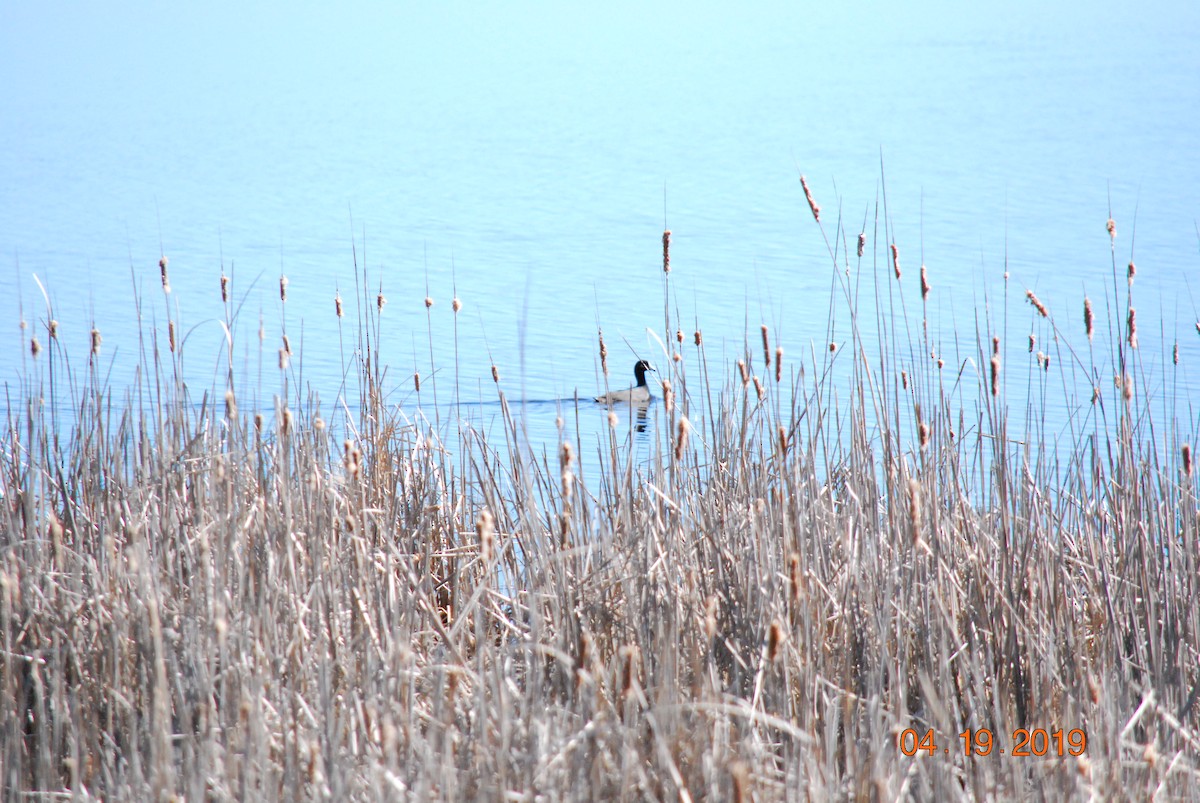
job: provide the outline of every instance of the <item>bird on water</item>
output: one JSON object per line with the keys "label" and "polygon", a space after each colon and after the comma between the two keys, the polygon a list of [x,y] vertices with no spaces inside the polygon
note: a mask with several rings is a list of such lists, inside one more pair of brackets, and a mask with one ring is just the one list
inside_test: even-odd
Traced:
{"label": "bird on water", "polygon": [[594,398],[596,402],[607,404],[626,402],[633,404],[646,404],[652,397],[645,376],[646,372],[656,370],[652,364],[645,360],[639,360],[634,367],[634,372],[636,380],[636,385],[626,390],[611,391]]}

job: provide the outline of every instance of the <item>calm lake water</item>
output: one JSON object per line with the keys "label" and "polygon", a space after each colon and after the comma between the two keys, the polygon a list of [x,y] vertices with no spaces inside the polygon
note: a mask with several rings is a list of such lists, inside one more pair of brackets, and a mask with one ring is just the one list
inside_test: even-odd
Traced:
{"label": "calm lake water", "polygon": [[[196,389],[219,385],[223,309],[217,277],[229,273],[238,305],[235,366],[246,374],[265,408],[280,387],[275,354],[287,329],[303,376],[332,408],[354,341],[355,261],[387,298],[381,333],[395,403],[412,409],[411,374],[437,375],[440,403],[473,402],[468,416],[494,420],[493,362],[509,399],[533,401],[526,418],[536,438],[554,439],[563,400],[601,390],[595,331],[603,326],[617,385],[638,357],[665,358],[647,329],[663,332],[662,230],[672,229],[671,304],[690,332],[699,321],[711,360],[729,366],[764,322],[795,363],[825,346],[834,289],[832,260],[797,180],[806,174],[832,238],[840,216],[849,246],[866,226],[867,258],[849,261],[854,277],[899,293],[914,329],[921,314],[918,266],[928,266],[932,335],[955,366],[976,355],[975,330],[1003,335],[1006,360],[1023,366],[1028,333],[1053,336],[1023,299],[1028,287],[1048,305],[1065,337],[1083,350],[1082,301],[1090,295],[1105,323],[1123,324],[1124,266],[1133,255],[1145,383],[1159,399],[1200,400],[1200,147],[1200,5],[1068,2],[1048,11],[1029,1],[986,11],[930,2],[902,10],[882,1],[810,7],[772,2],[721,11],[678,3],[647,10],[633,3],[584,8],[532,2],[501,10],[461,3],[438,8],[369,4],[335,10],[216,3],[189,10],[135,2],[116,10],[81,4],[4,6],[0,21],[0,378],[13,390],[33,370],[21,321],[45,327],[46,289],[76,366],[84,365],[93,319],[116,386],[128,381],[136,362],[139,294],[142,330],[164,332],[170,316],[186,334],[186,373]],[[895,241],[906,273],[897,291],[886,248]],[[167,254],[173,294],[163,298],[157,264]],[[1116,291],[1106,219],[1118,226]],[[832,339],[845,342],[849,321],[842,303]],[[864,327],[876,327],[875,299],[864,293]],[[340,330],[333,299],[340,290],[350,314]],[[289,278],[287,305],[279,300],[279,274]],[[1179,339],[1181,366],[1170,365],[1170,348]],[[1060,425],[1070,412],[1055,407],[1047,415]],[[592,428],[604,414],[588,407]]]}

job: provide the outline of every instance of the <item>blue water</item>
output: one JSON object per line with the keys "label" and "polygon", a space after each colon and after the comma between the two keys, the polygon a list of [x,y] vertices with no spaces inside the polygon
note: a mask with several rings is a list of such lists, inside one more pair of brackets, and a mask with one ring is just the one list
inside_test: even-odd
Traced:
{"label": "blue water", "polygon": [[[867,259],[849,261],[855,280],[902,296],[912,327],[921,318],[918,266],[929,266],[931,332],[955,366],[974,356],[976,320],[990,313],[985,333],[1003,334],[1007,364],[1023,364],[1028,332],[1053,336],[1023,301],[1026,287],[1038,293],[1076,349],[1083,349],[1081,301],[1115,298],[1107,218],[1117,220],[1117,307],[1125,304],[1124,266],[1133,254],[1144,369],[1158,397],[1200,398],[1200,270],[1200,48],[1200,7],[1193,3],[1007,3],[993,11],[932,2],[901,10],[890,3],[749,4],[735,10],[681,3],[574,8],[553,3],[412,5],[366,3],[336,10],[310,5],[210,3],[190,10],[137,1],[112,9],[81,3],[0,7],[0,380],[14,387],[33,370],[27,340],[47,319],[43,283],[76,367],[85,363],[92,321],[103,332],[105,364],[118,384],[132,376],[139,326],[132,297],[141,296],[141,329],[164,333],[169,316],[187,333],[186,372],[196,388],[220,383],[223,308],[217,278],[229,273],[239,303],[234,360],[266,407],[281,385],[275,364],[283,330],[302,351],[294,365],[332,407],[352,343],[355,260],[387,297],[381,328],[394,402],[412,408],[411,374],[437,375],[440,403],[459,400],[493,402],[490,366],[496,363],[508,398],[547,402],[600,391],[595,330],[603,326],[617,386],[638,356],[666,357],[647,329],[663,332],[662,229],[673,230],[670,300],[689,333],[698,319],[711,359],[730,365],[764,322],[795,363],[826,344],[830,305],[838,300],[829,253],[796,179],[807,175],[832,239],[841,214],[849,248],[866,222]],[[905,276],[897,291],[886,251],[898,243]],[[157,264],[161,252],[170,257],[171,296],[163,298]],[[340,290],[350,314],[339,331],[332,298]],[[549,439],[557,416],[548,412],[533,424]],[[849,318],[842,308],[832,338],[845,343]],[[278,299],[279,274],[289,277],[287,304]],[[1180,367],[1168,364],[1174,341],[1181,343]],[[876,326],[873,297],[863,327]]]}

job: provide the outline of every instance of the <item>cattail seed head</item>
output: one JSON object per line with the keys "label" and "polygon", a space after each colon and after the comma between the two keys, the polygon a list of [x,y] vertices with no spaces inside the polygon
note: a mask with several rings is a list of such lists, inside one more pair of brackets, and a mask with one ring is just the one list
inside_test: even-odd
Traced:
{"label": "cattail seed head", "polygon": [[765,366],[769,369],[771,365],[771,353],[769,341],[769,332],[768,328],[765,324],[761,326],[761,333],[764,356],[764,360]]}
{"label": "cattail seed head", "polygon": [[290,362],[290,356],[286,349],[280,348],[278,352],[278,366],[281,371],[288,369]]}
{"label": "cattail seed head", "polygon": [[387,302],[385,295],[381,291],[377,295],[377,311],[381,313],[383,309]]}
{"label": "cattail seed head", "polygon": [[698,347],[702,345],[702,336],[701,332],[698,328],[694,333],[694,345]]}
{"label": "cattail seed head", "polygon": [[335,294],[335,311],[338,318],[342,318],[344,314],[342,297],[340,295],[340,291]]}
{"label": "cattail seed head", "polygon": [[1043,318],[1048,317],[1048,311],[1044,304],[1039,300],[1032,290],[1027,290],[1026,294],[1027,298]]}
{"label": "cattail seed head", "polygon": [[713,595],[708,597],[705,603],[704,618],[704,629],[706,637],[710,640],[715,637],[717,630],[717,620],[719,604],[717,597]]}
{"label": "cattail seed head", "polygon": [[925,301],[930,291],[931,287],[927,278],[927,271],[926,267],[923,263],[920,268],[920,280],[922,300]]}
{"label": "cattail seed head", "polygon": [[30,345],[31,356],[36,359],[39,355],[41,350],[41,346],[36,336],[31,338]]}
{"label": "cattail seed head", "polygon": [[174,321],[169,321],[168,326],[168,333],[169,349],[173,354],[176,350],[176,326]]}
{"label": "cattail seed head", "polygon": [[434,305],[434,301],[430,296],[426,296],[424,300],[424,304],[427,309],[429,309]]}
{"label": "cattail seed head", "polygon": [[168,272],[168,258],[164,255],[160,257],[159,263],[162,286],[165,293],[169,294],[171,291]]}
{"label": "cattail seed head", "polygon": [[616,413],[611,410],[608,414],[608,423],[611,429],[615,429],[619,421],[618,417]]}
{"label": "cattail seed head", "polygon": [[757,376],[753,376],[753,382],[755,387],[758,400],[761,401],[765,398],[765,388]]}
{"label": "cattail seed head", "polygon": [[944,368],[944,361],[943,359],[939,357],[936,362],[938,369],[940,370]]}
{"label": "cattail seed head", "polygon": [[1111,239],[1115,239],[1116,235],[1116,226],[1115,221],[1111,218],[1109,218],[1106,223],[1106,229],[1109,234]]}
{"label": "cattail seed head", "polygon": [[830,342],[828,347],[829,353],[835,353],[838,347],[835,342]]}
{"label": "cattail seed head", "polygon": [[788,559],[789,594],[793,603],[797,602],[801,599],[802,593],[802,580],[800,566],[800,556],[793,552]]}
{"label": "cattail seed head", "polygon": [[665,409],[669,412],[674,409],[674,397],[672,387],[670,381],[666,379],[661,381],[661,385]]}
{"label": "cattail seed head", "polygon": [[452,310],[456,315],[462,308],[462,302],[458,297],[454,297],[452,301]]}
{"label": "cattail seed head", "polygon": [[1186,443],[1182,445],[1181,450],[1182,466],[1185,476],[1192,477],[1193,468],[1192,453],[1190,445]]}
{"label": "cattail seed head", "polygon": [[491,367],[491,373],[494,383],[498,384],[500,378],[497,366],[494,363]]}
{"label": "cattail seed head", "polygon": [[228,297],[229,277],[223,273],[220,277],[221,298],[223,303],[228,303]]}
{"label": "cattail seed head", "polygon": [[738,369],[742,380],[743,386],[748,386],[750,379],[748,369],[744,360],[739,359],[737,362]]}
{"label": "cattail seed head", "polygon": [[48,323],[48,332],[50,339],[57,340],[57,336],[58,324],[57,320],[51,319]]}
{"label": "cattail seed head", "polygon": [[598,330],[599,346],[599,350],[602,370],[605,376],[607,377],[609,373],[607,363],[607,357],[608,351],[602,335],[602,330]]}
{"label": "cattail seed head", "polygon": [[895,277],[899,281],[901,277],[901,270],[899,265],[898,252],[898,247],[894,242],[890,247]]}
{"label": "cattail seed head", "polygon": [[864,254],[866,242],[866,237],[865,232],[861,232],[858,236],[857,249],[857,255],[860,259]]}
{"label": "cattail seed head", "polygon": [[991,393],[993,397],[997,397],[999,393],[999,379],[1001,364],[999,354],[992,356],[990,363],[991,389]]}
{"label": "cattail seed head", "polygon": [[637,678],[640,662],[640,651],[636,645],[626,645],[619,650],[622,662],[621,697],[626,700],[633,692]]}
{"label": "cattail seed head", "polygon": [[768,629],[767,650],[767,660],[771,663],[775,662],[779,655],[779,650],[785,639],[785,633],[783,628],[777,620],[772,620]]}
{"label": "cattail seed head", "polygon": [[929,446],[931,431],[929,425],[923,421],[918,426],[918,436],[919,448],[924,451]]}
{"label": "cattail seed head", "polygon": [[292,431],[293,417],[290,409],[285,408],[282,412],[279,423],[280,429],[282,434],[288,434]]}
{"label": "cattail seed head", "polygon": [[419,372],[414,372],[413,376],[414,388],[415,392],[420,393],[420,376]]}
{"label": "cattail seed head", "polygon": [[1091,302],[1089,298],[1085,297],[1084,306],[1084,320],[1086,333],[1090,342],[1093,338],[1094,332],[1094,316]]}
{"label": "cattail seed head", "polygon": [[254,417],[254,424],[256,431],[261,433],[263,425],[263,417],[261,413],[256,413]]}
{"label": "cattail seed head", "polygon": [[787,428],[782,424],[778,426],[776,436],[780,455],[785,457],[788,450],[789,440]]}
{"label": "cattail seed head", "polygon": [[314,418],[313,425],[314,430],[319,433],[324,431],[325,427],[325,423],[323,419],[319,416]]}
{"label": "cattail seed head", "polygon": [[1125,401],[1131,401],[1133,396],[1133,383],[1131,374],[1126,374],[1123,381],[1122,394]]}
{"label": "cattail seed head", "polygon": [[1179,347],[1178,342],[1175,342],[1173,346],[1172,355],[1172,360],[1174,365],[1178,365],[1179,361]]}
{"label": "cattail seed head", "polygon": [[783,348],[780,346],[776,348],[775,359],[775,378],[777,383],[781,382],[782,374],[782,368]]}
{"label": "cattail seed head", "polygon": [[675,459],[677,463],[682,460],[684,451],[686,446],[690,429],[690,423],[685,416],[681,416],[678,422],[677,427],[675,451]]}
{"label": "cattail seed head", "polygon": [[1131,348],[1138,349],[1138,343],[1136,323],[1136,311],[1133,307],[1129,307],[1127,320],[1128,328],[1128,343]]}
{"label": "cattail seed head", "polygon": [[476,529],[480,544],[481,554],[484,562],[490,562],[493,553],[494,541],[494,517],[487,508],[483,508],[477,518]]}
{"label": "cattail seed head", "polygon": [[574,450],[572,444],[568,441],[563,441],[560,451],[560,465],[564,468],[568,468],[574,463]]}
{"label": "cattail seed head", "polygon": [[663,256],[663,270],[664,274],[670,274],[670,257],[669,253],[671,236],[671,230],[665,230],[662,236]]}
{"label": "cattail seed head", "polygon": [[91,331],[91,351],[93,355],[99,355],[102,342],[102,338],[101,334],[97,328],[93,328]]}
{"label": "cattail seed head", "polygon": [[1137,271],[1136,266],[1134,262],[1130,261],[1128,265],[1127,272],[1127,277],[1128,285],[1132,287]]}
{"label": "cattail seed head", "polygon": [[1029,336],[1028,341],[1029,353],[1033,353],[1036,343],[1036,337],[1032,332]]}
{"label": "cattail seed head", "polygon": [[993,336],[992,341],[992,351],[993,355],[999,355],[1000,338],[997,336]]}
{"label": "cattail seed head", "polygon": [[283,334],[282,339],[284,351],[290,356],[292,352],[290,345],[290,341],[287,334]]}
{"label": "cattail seed head", "polygon": [[588,667],[591,661],[592,646],[593,640],[591,635],[584,630],[580,635],[579,641],[578,654],[576,661],[576,682],[577,688],[583,684]]}
{"label": "cattail seed head", "polygon": [[237,417],[237,408],[236,397],[232,389],[225,392],[225,414],[227,419],[231,421]]}
{"label": "cattail seed head", "polygon": [[921,489],[920,485],[916,479],[909,479],[908,486],[909,517],[913,530],[913,537],[915,542],[919,537],[922,522],[921,501]]}
{"label": "cattail seed head", "polygon": [[902,388],[906,390],[908,389],[908,375],[906,370],[902,370],[901,375],[902,384]]}
{"label": "cattail seed head", "polygon": [[805,176],[801,174],[800,181],[807,201],[815,221],[819,222],[820,207],[815,201],[806,180]]}
{"label": "cattail seed head", "polygon": [[280,297],[281,301],[286,303],[287,297],[287,289],[289,281],[286,275],[281,275],[279,283]]}

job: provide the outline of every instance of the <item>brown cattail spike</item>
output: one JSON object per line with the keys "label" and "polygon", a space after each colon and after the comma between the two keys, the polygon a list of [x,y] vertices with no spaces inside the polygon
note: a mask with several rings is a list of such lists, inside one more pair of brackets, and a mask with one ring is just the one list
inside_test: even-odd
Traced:
{"label": "brown cattail spike", "polygon": [[807,201],[815,221],[819,222],[820,211],[820,207],[815,201],[806,180],[805,176],[801,174],[800,181]]}
{"label": "brown cattail spike", "polygon": [[229,277],[222,273],[220,280],[222,303],[228,303],[228,297]]}
{"label": "brown cattail spike", "polygon": [[776,348],[775,357],[775,378],[777,383],[781,382],[782,376],[782,368],[783,348],[780,346]]}
{"label": "brown cattail spike", "polygon": [[414,372],[413,376],[414,388],[415,392],[419,393],[420,389],[420,376],[419,372]]}
{"label": "brown cattail spike", "polygon": [[169,349],[173,354],[176,350],[176,327],[174,321],[169,321],[168,328],[168,333]]}
{"label": "brown cattail spike", "polygon": [[993,336],[992,341],[992,351],[993,355],[997,355],[999,352],[1000,338],[997,336]]}
{"label": "brown cattail spike", "polygon": [[382,292],[379,292],[377,296],[377,311],[381,313],[383,309],[387,302],[386,298]]}
{"label": "brown cattail spike", "polygon": [[1130,347],[1134,349],[1138,348],[1138,343],[1136,323],[1136,310],[1130,306],[1128,313],[1127,321],[1128,329],[1128,343]]}
{"label": "brown cattail spike", "polygon": [[1001,361],[998,354],[992,356],[990,363],[991,387],[991,393],[993,397],[997,397],[999,393],[999,378],[1001,366]]}
{"label": "brown cattail spike", "polygon": [[701,332],[698,328],[694,333],[694,345],[698,347],[702,345],[702,336]]}
{"label": "brown cattail spike", "polygon": [[497,366],[494,363],[491,367],[491,372],[494,383],[498,384],[499,380],[499,375]]}
{"label": "brown cattail spike", "polygon": [[663,257],[663,270],[664,274],[670,274],[670,250],[671,230],[665,230],[662,235]]}
{"label": "brown cattail spike", "polygon": [[674,453],[676,462],[681,461],[687,444],[688,436],[690,429],[690,423],[685,416],[681,416],[678,423],[677,427],[675,451]]}
{"label": "brown cattail spike", "polygon": [[1135,277],[1137,272],[1136,264],[1131,260],[1128,265],[1127,272],[1127,281],[1129,286],[1132,286]]}
{"label": "brown cattail spike", "polygon": [[1027,290],[1026,294],[1027,298],[1043,318],[1048,317],[1048,311],[1046,307],[1037,297],[1032,290]]}
{"label": "brown cattail spike", "polygon": [[1193,467],[1192,453],[1190,445],[1186,443],[1182,445],[1181,450],[1182,466],[1185,476],[1192,477]]}
{"label": "brown cattail spike", "polygon": [[1084,320],[1086,333],[1090,342],[1093,338],[1094,332],[1094,316],[1091,302],[1089,298],[1085,297],[1084,306]]}
{"label": "brown cattail spike", "polygon": [[31,338],[30,345],[30,349],[32,357],[37,358],[41,351],[41,347],[39,342],[36,336]]}
{"label": "brown cattail spike", "polygon": [[893,243],[890,248],[892,255],[892,259],[895,277],[899,281],[901,277],[901,270],[899,264],[898,253],[898,249],[897,245]]}
{"label": "brown cattail spike", "polygon": [[455,296],[452,301],[452,310],[456,315],[462,308],[462,303],[460,299]]}
{"label": "brown cattail spike", "polygon": [[102,342],[102,338],[101,334],[97,328],[93,328],[91,331],[91,351],[94,356],[99,354]]}
{"label": "brown cattail spike", "polygon": [[775,662],[779,655],[780,648],[785,638],[785,633],[783,628],[777,620],[773,620],[769,626],[767,644],[767,660],[771,663]]}
{"label": "brown cattail spike", "polygon": [[58,324],[57,320],[52,319],[48,323],[48,332],[50,339],[57,340],[57,334]]}
{"label": "brown cattail spike", "polygon": [[286,275],[281,275],[279,283],[280,295],[281,302],[287,302],[287,289],[289,281]]}
{"label": "brown cattail spike", "polygon": [[1109,234],[1111,239],[1115,239],[1116,235],[1116,226],[1115,221],[1111,218],[1109,218],[1106,223],[1106,228]]}
{"label": "brown cattail spike", "polygon": [[745,361],[738,359],[737,364],[743,385],[744,386],[748,385],[750,381],[750,377],[747,366]]}
{"label": "brown cattail spike", "polygon": [[860,259],[863,255],[865,250],[866,241],[866,237],[865,232],[861,232],[858,236],[857,251],[857,255]]}
{"label": "brown cattail spike", "polygon": [[607,377],[609,373],[607,363],[607,357],[608,351],[603,338],[602,330],[598,330],[599,346],[599,350],[602,370],[605,376]]}
{"label": "brown cattail spike", "polygon": [[761,326],[761,332],[765,366],[769,369],[771,364],[771,351],[770,349],[768,328],[765,324]]}
{"label": "brown cattail spike", "polygon": [[1036,339],[1035,335],[1031,333],[1028,340],[1029,353],[1033,353],[1036,343]]}
{"label": "brown cattail spike", "polygon": [[926,267],[923,263],[920,268],[920,280],[922,300],[925,301],[931,289],[927,276],[927,271]]}
{"label": "brown cattail spike", "polygon": [[424,300],[424,304],[427,309],[429,309],[434,305],[434,301],[430,296],[426,296]]}
{"label": "brown cattail spike", "polygon": [[170,293],[171,291],[168,273],[168,258],[164,255],[160,257],[159,263],[162,286],[165,293]]}
{"label": "brown cattail spike", "polygon": [[343,309],[343,304],[342,299],[339,292],[335,294],[335,311],[338,318],[342,318],[344,314]]}

